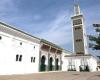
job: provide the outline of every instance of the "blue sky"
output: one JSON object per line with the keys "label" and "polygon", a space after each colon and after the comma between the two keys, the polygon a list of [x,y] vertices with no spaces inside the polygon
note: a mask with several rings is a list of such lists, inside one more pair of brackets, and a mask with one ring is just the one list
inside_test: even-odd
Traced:
{"label": "blue sky", "polygon": [[[74,14],[74,0],[0,0],[0,21],[7,23],[14,26],[15,27],[19,29],[29,33],[37,37],[43,38],[49,41],[53,42],[58,45],[59,45],[64,48],[68,50],[73,50],[72,47],[72,31],[71,16],[75,15]],[[85,21],[85,25],[87,33],[88,34],[95,34],[94,28],[92,26],[93,23],[100,23],[100,0],[76,0],[80,5],[81,11],[83,15],[84,13]]]}

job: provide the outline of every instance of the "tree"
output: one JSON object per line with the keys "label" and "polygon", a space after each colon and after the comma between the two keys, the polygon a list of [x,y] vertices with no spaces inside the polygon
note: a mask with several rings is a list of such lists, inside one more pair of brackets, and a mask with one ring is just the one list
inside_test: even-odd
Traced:
{"label": "tree", "polygon": [[90,44],[89,42],[89,47],[95,50],[100,50],[100,24],[93,24],[93,27],[97,28],[94,30],[97,32],[97,36],[89,35],[89,39],[91,42]]}

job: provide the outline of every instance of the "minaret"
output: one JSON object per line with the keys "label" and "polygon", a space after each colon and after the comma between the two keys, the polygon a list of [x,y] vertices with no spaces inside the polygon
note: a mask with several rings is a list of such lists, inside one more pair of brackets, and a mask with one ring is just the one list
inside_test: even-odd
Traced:
{"label": "minaret", "polygon": [[87,47],[86,33],[84,27],[84,21],[83,16],[80,11],[80,7],[79,4],[75,4],[74,7],[74,14],[76,14],[72,17],[71,17],[73,25],[72,29],[73,31],[73,43],[74,53],[77,55],[84,55],[88,54]]}

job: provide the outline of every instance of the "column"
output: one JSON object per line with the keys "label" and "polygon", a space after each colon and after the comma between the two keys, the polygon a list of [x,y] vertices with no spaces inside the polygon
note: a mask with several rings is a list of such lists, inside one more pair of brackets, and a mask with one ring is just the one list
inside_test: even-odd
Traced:
{"label": "column", "polygon": [[40,73],[41,63],[41,50],[40,48],[39,55],[39,71]]}
{"label": "column", "polygon": [[63,69],[62,68],[62,55],[60,53],[60,66],[59,70]]}
{"label": "column", "polygon": [[40,44],[39,56],[39,65],[38,63],[39,67],[38,71],[40,72],[41,64],[41,56],[42,52],[41,48],[43,45],[44,44]]}
{"label": "column", "polygon": [[50,65],[49,67],[49,61],[50,55],[51,45],[48,51],[47,58],[47,60],[46,71],[50,71],[49,70]]}
{"label": "column", "polygon": [[57,50],[55,51],[55,55],[54,66],[54,71],[56,71],[56,58]]}

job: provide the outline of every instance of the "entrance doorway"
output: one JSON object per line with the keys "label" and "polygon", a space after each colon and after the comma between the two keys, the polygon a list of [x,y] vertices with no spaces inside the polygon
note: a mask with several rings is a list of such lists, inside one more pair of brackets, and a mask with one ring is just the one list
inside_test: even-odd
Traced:
{"label": "entrance doorway", "polygon": [[53,69],[53,64],[52,64],[53,62],[53,58],[51,56],[50,61],[49,70],[52,71]]}
{"label": "entrance doorway", "polygon": [[45,71],[46,69],[46,67],[45,63],[46,57],[44,56],[42,56],[41,60],[40,71]]}
{"label": "entrance doorway", "polygon": [[58,61],[60,60],[56,59],[55,62],[55,70],[59,70],[59,68]]}

